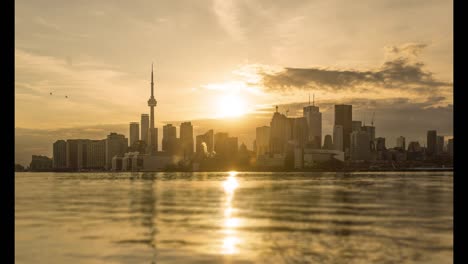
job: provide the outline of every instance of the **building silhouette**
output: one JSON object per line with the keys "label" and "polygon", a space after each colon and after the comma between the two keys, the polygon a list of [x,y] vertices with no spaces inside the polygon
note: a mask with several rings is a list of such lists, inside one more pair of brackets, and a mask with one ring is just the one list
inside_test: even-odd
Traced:
{"label": "building silhouette", "polygon": [[163,126],[162,148],[162,151],[167,153],[170,154],[175,154],[176,147],[177,141],[177,136],[176,127],[171,124],[166,124],[168,125]]}
{"label": "building silhouette", "polygon": [[351,147],[350,156],[351,160],[370,160],[371,158],[370,138],[368,133],[364,131],[356,130],[351,133],[351,136],[350,141]]}
{"label": "building silhouette", "polygon": [[350,135],[352,131],[352,105],[346,105],[342,104],[340,105],[335,105],[335,120],[334,124],[337,125],[341,125],[343,130],[343,136],[342,134],[343,142],[343,147],[342,151],[346,152],[345,153],[345,156],[347,156],[346,153],[349,152],[350,144]]}
{"label": "building silhouette", "polygon": [[131,122],[129,128],[129,146],[132,146],[135,142],[139,140],[140,134],[139,127],[139,123],[137,122]]}
{"label": "building silhouette", "polygon": [[428,131],[427,132],[427,145],[426,154],[429,156],[427,157],[432,157],[436,154],[437,136],[437,132],[434,130],[430,130]]}
{"label": "building silhouette", "polygon": [[436,150],[436,154],[438,154],[439,155],[444,153],[444,136],[437,136],[437,140],[436,145],[437,143]]}
{"label": "building silhouette", "polygon": [[212,129],[201,135],[197,135],[196,138],[196,152],[198,156],[204,156],[213,153],[214,149],[214,133]]}
{"label": "building silhouette", "polygon": [[106,169],[109,169],[108,170],[112,168],[112,158],[115,156],[122,156],[127,152],[128,144],[128,139],[123,135],[112,132],[107,136],[106,141],[105,153],[106,159]]}
{"label": "building silhouette", "polygon": [[157,104],[157,102],[154,97],[154,89],[153,70],[153,66],[152,64],[151,75],[151,95],[149,100],[148,101],[148,105],[150,108],[150,120],[148,145],[148,149],[147,153],[154,156],[158,149],[157,144],[158,140],[157,131],[154,124],[155,121],[154,110]]}
{"label": "building silhouette", "polygon": [[343,151],[343,126],[341,125],[335,125],[333,131],[333,149],[336,150]]}
{"label": "building silhouette", "polygon": [[[309,141],[308,125],[307,120],[305,117],[301,117],[297,118],[294,118],[293,121],[294,121],[293,126],[293,138],[295,146],[300,147],[305,147],[305,146]],[[309,144],[313,144],[315,148],[321,148],[316,146],[320,139],[321,140],[319,136],[315,136],[313,141]]]}
{"label": "building silhouette", "polygon": [[405,137],[401,136],[399,136],[396,140],[396,147],[400,149],[405,150],[406,148],[405,141]]}
{"label": "building silhouette", "polygon": [[320,150],[322,142],[322,114],[319,110],[319,106],[315,106],[315,101],[311,106],[309,101],[309,106],[303,107],[303,115],[306,120],[307,124],[308,142],[310,142],[311,146]]}
{"label": "building silhouette", "polygon": [[352,121],[352,131],[361,131],[362,129],[362,122],[360,121]]}
{"label": "building silhouette", "polygon": [[100,140],[90,140],[87,142],[87,146],[86,150],[87,152],[86,156],[87,160],[86,164],[87,163],[85,168],[90,169],[104,169],[106,164],[106,141],[107,140],[104,139]]}
{"label": "building silhouette", "polygon": [[147,144],[148,144],[148,140],[149,124],[149,115],[147,114],[141,114],[141,135],[140,139],[146,143]]}
{"label": "building silhouette", "polygon": [[270,123],[270,153],[275,154],[285,154],[287,146],[289,140],[292,139],[292,126],[291,122],[285,115],[278,112],[278,107],[276,107],[276,111],[274,114]]}
{"label": "building silhouette", "polygon": [[379,151],[385,151],[386,149],[386,147],[385,138],[381,137],[379,137],[375,139],[376,145],[376,150]]}
{"label": "building silhouette", "polygon": [[448,140],[447,147],[447,151],[452,158],[453,156],[453,138],[449,139]]}
{"label": "building silhouette", "polygon": [[53,160],[50,158],[46,156],[36,155],[32,155],[32,159],[30,165],[30,170],[33,171],[49,171],[52,169],[53,165]]}
{"label": "building silhouette", "polygon": [[324,142],[323,149],[329,150],[333,150],[333,145],[332,136],[330,135],[326,135],[324,139]]}
{"label": "building silhouette", "polygon": [[263,126],[261,127],[257,127],[256,130],[256,138],[255,142],[256,150],[256,156],[263,155],[270,152],[270,127],[268,126]]}
{"label": "building silhouette", "polygon": [[182,149],[183,157],[186,159],[192,157],[194,150],[193,128],[193,127],[191,123],[192,122],[182,122],[180,126],[180,141]]}
{"label": "building silhouette", "polygon": [[63,169],[67,168],[67,156],[66,141],[62,140],[57,140],[53,145],[53,168],[56,169]]}

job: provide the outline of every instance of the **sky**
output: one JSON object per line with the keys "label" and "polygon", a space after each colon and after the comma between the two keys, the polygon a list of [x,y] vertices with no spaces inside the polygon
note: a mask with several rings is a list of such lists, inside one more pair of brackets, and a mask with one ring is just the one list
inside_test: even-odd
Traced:
{"label": "sky", "polygon": [[15,0],[15,162],[29,164],[32,154],[51,155],[54,140],[72,138],[103,138],[112,131],[128,134],[128,123],[139,120],[141,113],[149,113],[147,102],[150,95],[151,62],[154,62],[156,110],[156,126],[160,128],[167,123],[178,124],[183,121],[193,121],[196,136],[213,127],[216,132],[228,132],[251,148],[256,126],[269,125],[275,106],[290,117],[302,115],[302,107],[308,104],[310,94],[323,114],[323,136],[332,133],[334,104],[353,104],[353,119],[370,123],[373,111],[377,136],[387,137],[387,147],[395,146],[395,138],[401,135],[424,144],[427,130],[436,129],[441,136],[453,137],[453,1],[408,0],[352,1],[315,0],[305,1],[230,0],[168,1],[37,1]]}

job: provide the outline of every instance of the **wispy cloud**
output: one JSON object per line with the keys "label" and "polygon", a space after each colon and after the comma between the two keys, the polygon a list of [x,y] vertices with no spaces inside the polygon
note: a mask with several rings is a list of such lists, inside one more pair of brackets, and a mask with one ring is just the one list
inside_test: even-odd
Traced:
{"label": "wispy cloud", "polygon": [[244,31],[241,26],[239,18],[237,15],[237,9],[235,3],[237,1],[231,0],[214,0],[213,4],[213,8],[214,12],[217,17],[220,24],[223,28],[234,40],[239,41],[244,41],[245,37],[244,35]]}

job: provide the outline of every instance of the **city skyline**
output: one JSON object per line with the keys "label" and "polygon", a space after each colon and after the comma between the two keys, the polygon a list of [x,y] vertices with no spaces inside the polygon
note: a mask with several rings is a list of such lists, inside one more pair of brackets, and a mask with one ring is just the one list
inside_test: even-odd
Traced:
{"label": "city skyline", "polygon": [[[209,3],[184,3],[187,8],[197,8],[206,18],[190,17],[184,7],[176,17],[173,13],[180,4],[159,4],[154,13],[143,12],[139,18],[134,17],[132,12],[146,8],[151,9],[151,3],[131,6],[94,4],[93,12],[71,4],[55,4],[56,8],[64,11],[59,14],[46,12],[41,5],[18,0],[15,20],[15,96],[15,160],[19,161],[34,154],[51,155],[51,138],[82,138],[70,135],[93,135],[85,138],[104,138],[111,130],[128,136],[128,123],[139,121],[140,113],[148,113],[144,103],[147,98],[147,65],[154,59],[157,89],[154,96],[158,99],[156,125],[159,129],[159,146],[163,124],[192,121],[195,136],[223,125],[214,123],[230,124],[225,132],[235,135],[251,149],[256,127],[267,124],[276,104],[284,114],[288,109],[288,116],[300,116],[309,94],[315,94],[316,103],[323,115],[322,141],[326,134],[333,135],[333,104],[353,104],[353,119],[369,123],[374,112],[378,135],[386,138],[392,144],[398,136],[405,136],[408,142],[416,140],[424,145],[425,131],[433,129],[450,138],[453,132],[452,47],[451,2],[429,2],[422,6],[410,2],[395,4],[390,8],[390,2],[342,4],[333,6],[334,12],[341,13],[351,7],[365,19],[349,21],[338,20],[334,23],[320,23],[324,29],[314,28],[315,19],[324,20],[324,16],[309,15],[318,7],[327,9],[323,3],[255,3],[216,1]],[[115,56],[132,44],[125,42],[108,46],[112,48],[106,53],[85,46],[88,37],[97,37],[106,18],[103,14],[127,14],[126,18],[135,23],[122,28],[122,34],[130,32],[156,45],[139,44],[142,52],[132,52],[133,60],[123,55]],[[177,36],[167,34],[170,28],[180,30],[193,40],[193,49],[202,49],[193,53],[179,45],[167,45],[176,42]],[[366,10],[365,4],[381,12],[383,21],[372,34],[366,26],[375,16]],[[206,40],[194,35],[201,28],[210,32],[210,40],[220,48],[213,56],[212,49],[203,49]],[[361,34],[350,40],[336,37],[345,23]],[[84,17],[100,23],[95,28],[86,27],[86,23],[70,25]],[[251,18],[238,10],[262,11],[263,16]],[[270,24],[276,37],[266,38],[269,34],[258,34]],[[393,12],[399,12],[401,23],[390,18]],[[110,31],[109,40],[122,39]],[[251,29],[247,25],[254,22],[264,22]],[[424,21],[437,25],[428,30]],[[62,15],[73,9],[73,15],[66,17]],[[248,48],[242,45],[248,38],[250,42]],[[382,36],[390,29],[391,37]],[[49,45],[54,38],[58,45]],[[410,25],[405,28],[398,28],[402,24]],[[314,41],[321,38],[320,46]],[[42,111],[30,111],[36,108]]]}

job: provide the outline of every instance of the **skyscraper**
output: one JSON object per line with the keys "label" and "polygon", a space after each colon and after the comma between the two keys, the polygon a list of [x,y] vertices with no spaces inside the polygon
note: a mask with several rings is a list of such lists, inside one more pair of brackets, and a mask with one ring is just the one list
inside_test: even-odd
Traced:
{"label": "skyscraper", "polygon": [[343,129],[343,151],[349,150],[350,146],[350,135],[352,131],[352,105],[335,105],[335,120],[334,124],[337,125],[341,125]]}
{"label": "skyscraper", "polygon": [[130,140],[129,145],[132,146],[133,146],[134,143],[139,140],[140,133],[139,130],[139,123],[137,122],[131,122],[129,128],[129,138]]}
{"label": "skyscraper", "polygon": [[66,168],[67,163],[66,156],[67,151],[66,150],[66,141],[62,140],[57,140],[53,145],[53,168],[56,169],[62,169]]}
{"label": "skyscraper", "polygon": [[405,144],[405,137],[401,136],[397,138],[396,141],[396,147],[400,149],[405,150],[406,145]]}
{"label": "skyscraper", "polygon": [[[293,126],[293,138],[295,145],[295,146],[300,147],[305,147],[305,146],[309,140],[308,139],[308,126],[307,121],[305,117],[301,117],[297,118],[294,118],[293,121],[294,121]],[[313,141],[313,145],[314,144],[319,140],[317,136],[317,141]],[[319,148],[321,147],[317,147],[315,148]]]}
{"label": "skyscraper", "polygon": [[428,157],[432,157],[436,154],[437,136],[437,132],[434,130],[431,130],[427,131],[427,146],[426,153]]}
{"label": "skyscraper", "polygon": [[307,126],[308,140],[312,145],[315,148],[321,148],[322,140],[322,114],[319,110],[319,107],[315,106],[315,104],[313,101],[313,105],[310,105],[310,96],[309,98],[309,106],[304,107],[303,110],[303,115],[305,118],[307,122]]}
{"label": "skyscraper", "polygon": [[182,152],[184,157],[188,158],[192,156],[194,148],[193,129],[191,122],[182,122],[180,126],[180,139],[182,147]]}
{"label": "skyscraper", "polygon": [[371,156],[370,145],[370,139],[368,133],[364,131],[360,131],[356,130],[351,133],[350,144],[351,144],[350,153],[350,158],[353,160],[369,160]]}
{"label": "skyscraper", "polygon": [[436,153],[438,154],[442,154],[444,151],[444,136],[437,136],[437,140],[436,145],[437,143]]}
{"label": "skyscraper", "polygon": [[257,156],[262,155],[269,153],[270,139],[270,127],[268,126],[263,126],[261,127],[257,127],[256,130],[256,142],[255,140],[256,146],[256,152]]}
{"label": "skyscraper", "polygon": [[379,137],[375,139],[376,143],[375,146],[376,144],[376,150],[378,151],[382,151],[386,150],[386,147],[385,138],[381,137]]}
{"label": "skyscraper", "polygon": [[88,168],[95,169],[104,169],[106,164],[106,140],[104,139],[102,140],[91,140],[88,142],[87,149],[87,163],[86,167]]}
{"label": "skyscraper", "polygon": [[334,149],[333,148],[333,144],[332,137],[331,135],[326,135],[324,139],[324,142],[323,149],[330,150]]}
{"label": "skyscraper", "polygon": [[148,149],[147,153],[151,154],[149,155],[154,155],[157,151],[157,133],[154,124],[155,119],[154,114],[154,108],[156,107],[157,103],[157,102],[154,97],[154,91],[153,70],[153,65],[152,63],[151,78],[151,96],[149,100],[148,101],[148,105],[150,108],[150,121]]}
{"label": "skyscraper", "polygon": [[123,156],[126,151],[127,151],[128,145],[128,139],[123,135],[112,132],[107,136],[106,141],[105,149],[106,163],[106,169],[109,169],[108,170],[112,168],[112,158],[117,155],[118,156]]}
{"label": "skyscraper", "polygon": [[343,150],[343,126],[341,125],[335,125],[333,131],[333,146],[334,150],[344,151]]}
{"label": "skyscraper", "polygon": [[270,153],[275,154],[284,154],[286,151],[287,144],[290,139],[292,139],[292,123],[285,115],[278,112],[278,107],[276,107],[276,110],[270,123]]}
{"label": "skyscraper", "polygon": [[202,156],[209,153],[212,153],[214,149],[214,133],[212,129],[211,129],[204,134],[196,136],[196,151],[197,155]]}
{"label": "skyscraper", "polygon": [[360,121],[352,121],[352,131],[361,131],[362,129],[362,122]]}
{"label": "skyscraper", "polygon": [[447,147],[447,151],[452,158],[453,156],[453,138],[449,139],[448,140]]}
{"label": "skyscraper", "polygon": [[147,114],[141,114],[141,140],[146,142],[147,145],[149,141],[150,140],[148,140],[149,124],[149,115]]}
{"label": "skyscraper", "polygon": [[162,148],[162,151],[166,152],[169,154],[173,154],[175,153],[177,136],[176,135],[176,127],[171,124],[166,124],[168,125],[163,126]]}

